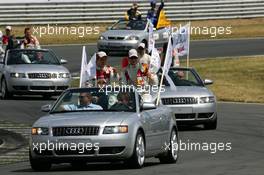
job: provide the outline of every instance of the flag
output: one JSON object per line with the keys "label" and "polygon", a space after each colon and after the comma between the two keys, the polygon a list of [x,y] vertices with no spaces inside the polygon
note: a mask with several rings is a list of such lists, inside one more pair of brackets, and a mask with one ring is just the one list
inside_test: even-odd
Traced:
{"label": "flag", "polygon": [[171,26],[171,21],[167,19],[164,9],[160,11],[159,18],[157,23],[157,27],[155,28],[159,29],[159,28]]}
{"label": "flag", "polygon": [[155,46],[154,31],[154,26],[151,21],[151,20],[148,19],[148,24],[149,24],[148,28],[149,32],[149,36],[148,41],[149,39],[148,44],[148,52],[151,53],[151,52]]}
{"label": "flag", "polygon": [[151,73],[155,73],[156,74],[160,68],[161,64],[161,61],[159,53],[157,49],[155,48],[154,47],[151,54],[150,67],[150,71]]}
{"label": "flag", "polygon": [[85,46],[83,46],[82,57],[81,69],[80,76],[80,88],[85,86],[86,81],[90,80],[91,79],[96,78],[96,54],[94,54],[88,64],[87,63],[87,56],[85,48]]}
{"label": "flag", "polygon": [[171,66],[173,54],[173,49],[172,36],[170,36],[169,39],[166,53],[166,57],[165,57],[163,69],[164,75],[170,86],[171,90],[176,90],[176,87],[172,80],[168,74],[169,70]]}
{"label": "flag", "polygon": [[189,51],[190,35],[190,24],[188,23],[187,25],[180,27],[180,28],[177,32],[172,34],[173,38],[173,48],[176,48],[178,53],[178,56],[183,56],[188,55]]}

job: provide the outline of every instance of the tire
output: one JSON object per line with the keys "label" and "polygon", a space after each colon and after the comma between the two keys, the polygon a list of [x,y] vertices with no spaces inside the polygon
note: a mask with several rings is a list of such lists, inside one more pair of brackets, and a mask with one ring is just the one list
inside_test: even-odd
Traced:
{"label": "tire", "polygon": [[213,130],[217,129],[217,116],[213,121],[206,123],[204,123],[204,129],[207,130]]}
{"label": "tire", "polygon": [[1,99],[8,99],[12,97],[12,93],[9,92],[7,87],[6,80],[3,78],[1,81]]}
{"label": "tire", "polygon": [[143,135],[142,132],[138,131],[135,142],[134,147],[133,154],[129,160],[125,162],[127,166],[131,168],[138,169],[142,168],[144,166],[145,158],[145,140]]}
{"label": "tire", "polygon": [[165,164],[169,164],[176,163],[178,159],[179,154],[178,143],[178,136],[176,130],[177,129],[173,129],[171,132],[170,139],[170,144],[169,149],[165,155],[159,156],[159,159],[161,163]]}
{"label": "tire", "polygon": [[30,162],[31,168],[35,171],[39,171],[43,172],[48,171],[50,170],[52,165],[51,163],[46,161],[42,161],[35,159],[32,158],[31,153],[30,156]]}

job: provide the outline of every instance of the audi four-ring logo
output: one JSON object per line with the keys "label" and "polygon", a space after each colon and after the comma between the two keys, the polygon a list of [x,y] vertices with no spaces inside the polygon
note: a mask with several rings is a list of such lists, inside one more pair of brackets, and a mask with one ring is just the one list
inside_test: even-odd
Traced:
{"label": "audi four-ring logo", "polygon": [[66,134],[71,135],[76,135],[83,134],[84,130],[84,128],[67,128],[66,130]]}

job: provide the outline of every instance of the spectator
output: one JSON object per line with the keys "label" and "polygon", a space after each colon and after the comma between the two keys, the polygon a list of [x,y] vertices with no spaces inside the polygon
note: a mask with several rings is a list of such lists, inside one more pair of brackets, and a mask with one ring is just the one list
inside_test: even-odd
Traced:
{"label": "spectator", "polygon": [[141,20],[141,16],[142,16],[140,11],[138,9],[138,4],[137,3],[133,3],[132,7],[127,11],[127,18],[130,20]]}

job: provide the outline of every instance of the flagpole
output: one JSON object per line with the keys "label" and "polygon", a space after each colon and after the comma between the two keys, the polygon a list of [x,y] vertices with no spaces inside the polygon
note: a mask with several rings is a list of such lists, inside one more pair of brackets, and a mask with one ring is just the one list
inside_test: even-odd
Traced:
{"label": "flagpole", "polygon": [[81,89],[83,80],[83,74],[82,76],[84,69],[83,71],[84,65],[83,67],[84,62],[83,58],[84,59],[85,46],[83,46],[82,55],[81,69],[80,72],[80,79],[79,86]]}
{"label": "flagpole", "polygon": [[189,57],[190,53],[190,43],[191,29],[191,21],[189,21],[188,28],[188,46],[187,59],[187,68],[189,68],[189,64],[190,56]]}

